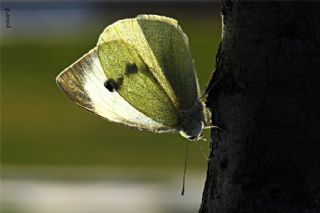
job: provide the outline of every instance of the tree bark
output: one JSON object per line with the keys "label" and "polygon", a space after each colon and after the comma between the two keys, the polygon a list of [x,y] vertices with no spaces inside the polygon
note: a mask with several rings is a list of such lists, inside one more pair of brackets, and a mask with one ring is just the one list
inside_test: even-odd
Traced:
{"label": "tree bark", "polygon": [[207,175],[202,202],[199,212],[230,213],[246,212],[251,213],[279,213],[286,212],[291,213],[320,212],[320,93],[320,81],[319,77],[320,67],[320,2],[290,2],[284,1],[262,2],[234,1],[222,0],[222,14],[223,20],[222,39],[216,60],[216,69],[207,89],[207,105],[212,112],[212,120],[213,124],[220,126],[222,130],[213,129],[211,149]]}

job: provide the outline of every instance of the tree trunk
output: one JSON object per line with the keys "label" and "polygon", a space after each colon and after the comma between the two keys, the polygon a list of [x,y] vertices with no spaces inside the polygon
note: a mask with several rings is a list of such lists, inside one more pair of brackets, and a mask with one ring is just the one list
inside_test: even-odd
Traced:
{"label": "tree trunk", "polygon": [[216,69],[208,87],[207,105],[212,110],[212,122],[223,130],[212,129],[212,144],[207,175],[200,212],[229,213],[247,212],[258,213],[271,213],[286,212],[291,213],[320,212],[320,94],[320,81],[318,73],[320,72],[320,2],[274,2],[222,1],[222,13],[223,21],[222,40],[217,57]]}

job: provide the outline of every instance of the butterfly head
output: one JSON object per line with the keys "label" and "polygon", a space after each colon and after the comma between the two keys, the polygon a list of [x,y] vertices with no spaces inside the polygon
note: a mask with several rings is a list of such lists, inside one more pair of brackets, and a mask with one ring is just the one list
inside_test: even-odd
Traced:
{"label": "butterfly head", "polygon": [[179,132],[182,137],[186,138],[191,141],[195,141],[201,138],[202,136],[203,122],[198,122],[197,124],[192,126],[192,128],[188,129],[189,128],[185,128]]}
{"label": "butterfly head", "polygon": [[181,110],[180,113],[180,129],[179,133],[180,133],[182,137],[187,138],[187,139],[192,141],[196,141],[202,137],[202,131],[204,127],[205,116],[203,111],[204,107],[203,103],[199,101],[197,101],[190,107],[185,110]]}

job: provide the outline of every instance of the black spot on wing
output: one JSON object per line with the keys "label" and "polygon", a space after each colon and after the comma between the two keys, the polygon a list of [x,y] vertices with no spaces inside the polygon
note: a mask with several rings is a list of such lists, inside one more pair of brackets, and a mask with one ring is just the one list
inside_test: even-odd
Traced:
{"label": "black spot on wing", "polygon": [[132,64],[126,64],[126,69],[125,73],[128,75],[130,75],[138,72],[138,68],[136,64],[134,63]]}
{"label": "black spot on wing", "polygon": [[105,81],[104,85],[106,89],[107,89],[111,92],[113,92],[116,88],[116,82],[112,79],[107,79],[109,80]]}
{"label": "black spot on wing", "polygon": [[123,79],[124,79],[123,77],[119,77],[118,79],[117,77],[117,80],[112,79],[108,79],[104,84],[105,88],[109,90],[110,92],[114,92],[114,91],[119,89],[123,83]]}

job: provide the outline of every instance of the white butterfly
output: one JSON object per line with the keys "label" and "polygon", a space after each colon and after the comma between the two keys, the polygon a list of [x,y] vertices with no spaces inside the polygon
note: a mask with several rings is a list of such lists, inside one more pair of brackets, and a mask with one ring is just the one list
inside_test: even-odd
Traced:
{"label": "white butterfly", "polygon": [[121,20],[107,27],[100,37],[96,46],[57,76],[57,83],[64,93],[74,102],[83,108],[92,112],[110,121],[123,124],[130,127],[153,132],[179,132],[182,136],[192,140],[197,139],[201,134],[205,121],[204,104],[200,101],[199,88],[187,37],[181,29],[176,20],[162,16],[152,15],[140,15],[136,18]]}

